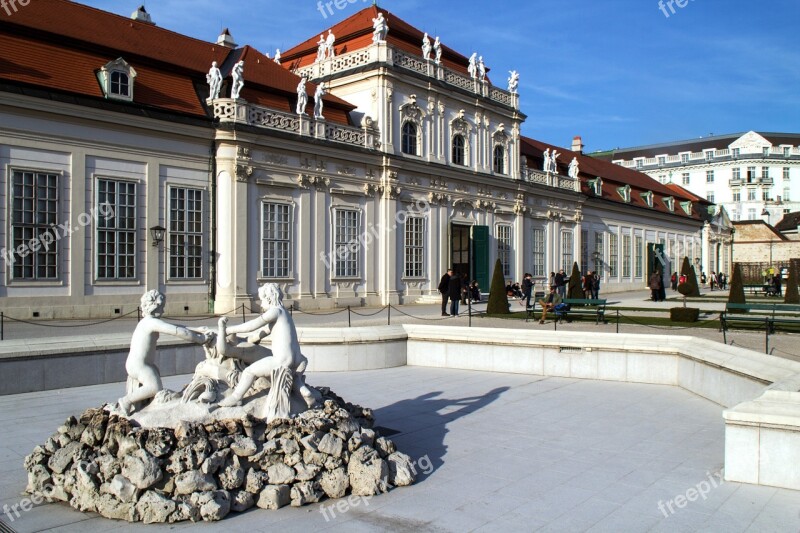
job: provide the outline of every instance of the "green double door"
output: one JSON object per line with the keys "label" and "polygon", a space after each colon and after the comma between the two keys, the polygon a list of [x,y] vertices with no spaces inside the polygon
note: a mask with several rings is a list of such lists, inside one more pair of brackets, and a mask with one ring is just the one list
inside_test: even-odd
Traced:
{"label": "green double door", "polygon": [[450,234],[451,266],[457,274],[468,273],[470,281],[477,280],[482,291],[488,292],[490,280],[489,249],[490,243],[489,226],[471,226],[452,224]]}

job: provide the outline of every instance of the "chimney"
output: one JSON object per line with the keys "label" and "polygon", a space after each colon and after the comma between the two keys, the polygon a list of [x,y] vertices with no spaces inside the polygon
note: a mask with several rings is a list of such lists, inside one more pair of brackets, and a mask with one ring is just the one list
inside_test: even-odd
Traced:
{"label": "chimney", "polygon": [[131,19],[148,24],[155,25],[152,20],[150,14],[146,10],[144,5],[141,5],[136,11],[131,14]]}
{"label": "chimney", "polygon": [[572,142],[572,146],[571,151],[576,152],[583,154],[584,147],[581,136],[575,136]]}
{"label": "chimney", "polygon": [[219,36],[216,44],[228,48],[234,49],[238,46],[235,42],[228,29],[229,28],[225,28]]}

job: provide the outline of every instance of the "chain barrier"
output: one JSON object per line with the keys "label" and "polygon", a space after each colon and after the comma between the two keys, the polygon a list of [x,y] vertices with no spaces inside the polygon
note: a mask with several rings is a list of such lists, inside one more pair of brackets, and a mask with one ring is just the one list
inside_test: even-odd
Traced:
{"label": "chain barrier", "polygon": [[3,316],[3,320],[7,320],[40,327],[59,328],[68,328],[92,326],[104,324],[125,318],[138,313],[138,307],[137,309],[121,316],[86,324],[49,324],[41,322],[30,321]]}
{"label": "chain barrier", "polygon": [[425,321],[440,321],[447,320],[452,317],[425,318],[419,317],[406,313],[399,309],[391,305],[387,307],[392,308],[399,313],[403,315],[416,320]]}
{"label": "chain barrier", "polygon": [[362,317],[372,317],[382,313],[383,312],[389,307],[387,306],[383,306],[385,307],[380,308],[377,312],[368,314],[364,314],[356,312],[351,310],[352,314]]}

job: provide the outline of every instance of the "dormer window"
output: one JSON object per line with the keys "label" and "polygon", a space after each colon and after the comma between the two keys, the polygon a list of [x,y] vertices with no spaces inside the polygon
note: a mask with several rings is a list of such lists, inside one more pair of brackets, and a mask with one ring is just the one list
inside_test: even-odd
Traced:
{"label": "dormer window", "polygon": [[626,185],[623,187],[616,188],[620,196],[623,200],[624,202],[629,203],[631,198],[630,193],[631,193],[631,189],[629,185]]}
{"label": "dormer window", "polygon": [[652,208],[653,206],[653,193],[652,191],[648,191],[644,193],[640,193],[643,199],[648,206]]}
{"label": "dormer window", "polygon": [[129,101],[133,100],[133,91],[136,72],[123,58],[120,58],[107,64],[100,69],[98,76],[106,98]]}
{"label": "dormer window", "polygon": [[712,150],[705,152],[705,160],[708,161],[712,161],[714,158],[715,152]]}
{"label": "dormer window", "polygon": [[666,206],[670,212],[674,212],[674,198],[672,197],[665,197],[663,201]]}
{"label": "dormer window", "polygon": [[592,180],[588,180],[588,184],[591,190],[596,197],[602,197],[602,178],[598,177],[598,178]]}
{"label": "dormer window", "polygon": [[685,201],[680,203],[681,207],[683,210],[687,215],[691,215],[692,213],[692,202],[690,201]]}

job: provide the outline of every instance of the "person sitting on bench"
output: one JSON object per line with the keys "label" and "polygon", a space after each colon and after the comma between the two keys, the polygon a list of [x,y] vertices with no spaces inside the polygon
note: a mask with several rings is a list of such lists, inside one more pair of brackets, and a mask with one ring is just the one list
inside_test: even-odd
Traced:
{"label": "person sitting on bench", "polygon": [[550,287],[550,293],[546,299],[541,299],[539,302],[542,308],[542,314],[539,323],[544,324],[546,319],[546,315],[549,309],[551,312],[558,304],[562,303],[562,299],[560,295],[556,292],[556,287]]}

